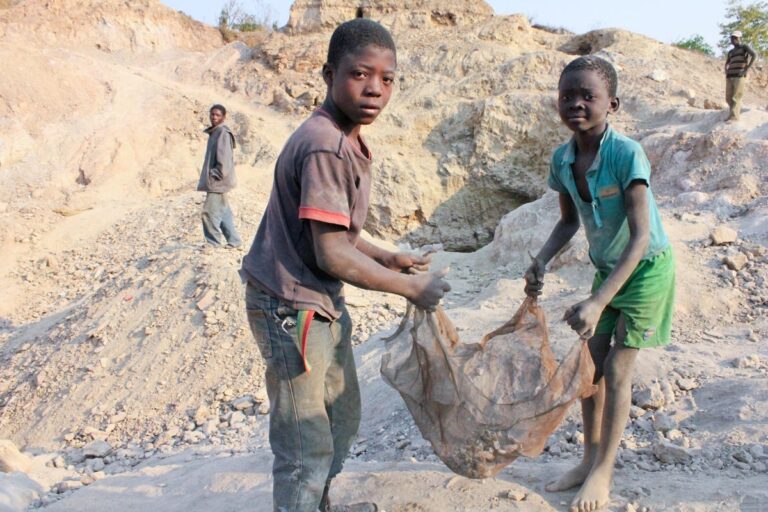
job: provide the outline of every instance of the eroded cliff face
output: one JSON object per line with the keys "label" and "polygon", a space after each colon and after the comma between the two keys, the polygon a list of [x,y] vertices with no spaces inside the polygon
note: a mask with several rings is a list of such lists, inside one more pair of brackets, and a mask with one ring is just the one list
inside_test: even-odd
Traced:
{"label": "eroded cliff face", "polygon": [[298,0],[292,5],[289,20],[286,28],[292,33],[320,31],[326,29],[330,29],[347,20],[364,17],[379,20],[386,16],[392,17],[399,24],[405,24],[413,28],[423,28],[433,26],[452,26],[469,24],[494,14],[492,8],[482,0],[359,0],[355,1],[335,0]]}
{"label": "eroded cliff face", "polygon": [[[579,35],[533,28],[525,16],[497,16],[473,12],[467,25],[421,24],[419,10],[382,10],[377,19],[391,29],[398,45],[399,83],[389,106],[378,122],[364,130],[376,151],[376,179],[367,229],[379,236],[417,244],[439,242],[454,250],[471,250],[490,242],[499,219],[508,211],[543,194],[552,150],[571,136],[561,125],[555,109],[557,83],[561,69],[576,56],[591,53],[610,60],[619,71],[622,108],[610,121],[625,133],[641,139],[671,110],[693,116],[713,113],[722,107],[722,75],[719,61],[619,29],[604,29]],[[233,67],[228,77],[234,90],[248,91],[282,111],[302,116],[323,101],[324,88],[319,72],[334,22],[313,32],[275,33],[256,50],[256,60]],[[749,92],[758,104],[766,102],[761,88],[764,72],[757,70]],[[353,14],[328,8],[324,14],[335,12],[339,21]],[[310,3],[297,3],[295,9],[307,7]]]}

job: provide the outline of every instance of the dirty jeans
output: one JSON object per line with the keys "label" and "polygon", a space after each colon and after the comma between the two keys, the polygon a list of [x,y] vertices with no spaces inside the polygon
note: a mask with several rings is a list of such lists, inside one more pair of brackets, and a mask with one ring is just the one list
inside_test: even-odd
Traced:
{"label": "dirty jeans", "polygon": [[726,101],[730,109],[729,119],[739,120],[743,95],[746,79],[742,77],[726,77]]}
{"label": "dirty jeans", "polygon": [[351,343],[351,319],[345,307],[339,320],[329,321],[316,315],[310,326],[306,352],[311,371],[306,373],[300,351],[296,325],[296,311],[277,300],[262,293],[250,284],[246,288],[246,307],[250,328],[266,364],[266,386],[271,406],[269,438],[274,457],[273,472],[273,507],[275,512],[317,512],[325,485],[341,471],[344,460],[352,444],[360,423],[360,395]]}
{"label": "dirty jeans", "polygon": [[201,215],[203,227],[204,235],[207,242],[213,245],[223,245],[226,243],[236,247],[241,245],[242,241],[236,230],[232,211],[225,193],[219,193],[207,192]]}

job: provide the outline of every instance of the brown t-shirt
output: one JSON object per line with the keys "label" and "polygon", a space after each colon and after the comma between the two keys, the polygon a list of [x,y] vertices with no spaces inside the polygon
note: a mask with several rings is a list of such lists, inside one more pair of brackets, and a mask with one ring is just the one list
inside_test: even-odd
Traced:
{"label": "brown t-shirt", "polygon": [[360,139],[362,151],[353,145],[335,123],[329,114],[322,109],[318,109],[293,133],[282,150],[275,167],[274,182],[269,201],[249,253],[243,260],[241,272],[244,278],[267,294],[284,302],[298,310],[312,310],[330,319],[339,318],[343,283],[321,270],[317,264],[309,220],[338,225],[346,228],[350,242],[356,244],[366,219],[369,203],[371,157],[365,143]]}

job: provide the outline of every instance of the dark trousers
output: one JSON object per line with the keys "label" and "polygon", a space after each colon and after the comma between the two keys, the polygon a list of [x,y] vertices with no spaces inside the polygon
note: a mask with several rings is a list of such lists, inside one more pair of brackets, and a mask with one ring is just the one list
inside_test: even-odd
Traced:
{"label": "dark trousers", "polygon": [[250,328],[266,364],[266,387],[270,402],[270,445],[275,458],[273,466],[273,506],[275,512],[317,512],[325,485],[339,473],[359,428],[361,407],[359,388],[351,343],[351,320],[345,307],[339,320],[329,321],[316,315],[310,326],[307,341],[306,355],[312,372],[306,373],[300,349],[300,341],[296,325],[298,312],[248,285],[246,289],[246,306]]}

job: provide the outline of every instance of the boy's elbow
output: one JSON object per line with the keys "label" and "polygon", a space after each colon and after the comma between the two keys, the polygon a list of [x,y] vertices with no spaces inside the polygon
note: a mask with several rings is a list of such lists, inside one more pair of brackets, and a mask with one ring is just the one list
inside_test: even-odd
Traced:
{"label": "boy's elbow", "polygon": [[650,233],[646,232],[637,234],[633,237],[634,239],[635,246],[638,252],[642,252],[643,254],[647,251],[650,244]]}
{"label": "boy's elbow", "polygon": [[332,263],[331,265],[332,258],[329,258],[327,253],[322,250],[316,251],[315,257],[316,263],[319,269],[328,274],[330,274],[330,270],[332,267]]}
{"label": "boy's elbow", "polygon": [[580,225],[580,221],[577,215],[572,217],[562,219],[561,221],[565,228],[570,232],[574,233],[579,230]]}
{"label": "boy's elbow", "polygon": [[316,263],[320,270],[338,279],[339,268],[340,268],[339,262],[340,258],[336,251],[330,247],[322,246],[316,250]]}

